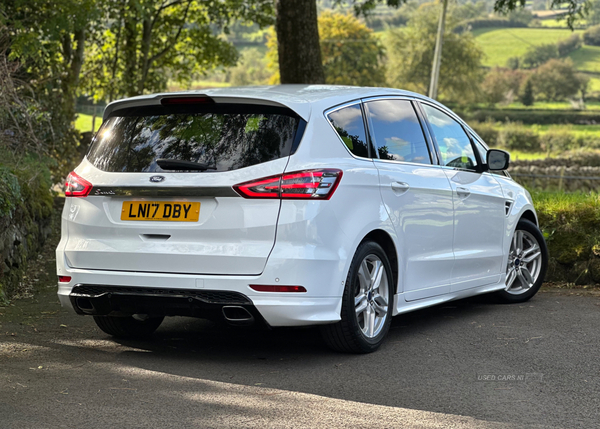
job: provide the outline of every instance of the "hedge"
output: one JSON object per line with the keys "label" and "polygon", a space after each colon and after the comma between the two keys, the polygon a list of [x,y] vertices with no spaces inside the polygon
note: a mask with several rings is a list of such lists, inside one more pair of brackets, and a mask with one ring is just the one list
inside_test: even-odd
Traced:
{"label": "hedge", "polygon": [[459,109],[455,109],[456,113],[468,122],[473,121],[486,122],[484,121],[499,122],[520,122],[527,125],[536,124],[546,125],[557,124],[577,124],[584,125],[600,123],[600,112],[596,111],[551,110],[528,110],[512,109],[508,110],[494,109],[484,109],[473,111],[462,111]]}
{"label": "hedge", "polygon": [[600,283],[600,195],[596,193],[576,193],[572,194],[548,192],[533,192],[532,194],[539,220],[540,226],[547,242],[550,256],[549,269],[546,277],[547,281],[565,282],[579,284],[585,284]]}

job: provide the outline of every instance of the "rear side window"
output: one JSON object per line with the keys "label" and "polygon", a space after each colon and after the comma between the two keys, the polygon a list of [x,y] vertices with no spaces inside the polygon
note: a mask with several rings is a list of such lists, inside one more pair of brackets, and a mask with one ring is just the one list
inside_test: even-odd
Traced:
{"label": "rear side window", "polygon": [[164,159],[205,164],[208,172],[234,170],[274,160],[291,154],[300,119],[289,109],[266,106],[242,105],[217,105],[189,106],[152,106],[119,110],[101,126],[87,156],[88,160],[99,169],[109,172],[155,172],[179,170],[175,167],[163,170],[157,163],[157,159]]}
{"label": "rear side window", "polygon": [[342,108],[328,114],[327,117],[346,146],[355,156],[369,158],[367,141],[361,106],[358,104],[352,106]]}
{"label": "rear side window", "polygon": [[380,159],[427,164],[431,164],[429,151],[422,128],[411,102],[407,100],[378,100],[366,103],[371,133]]}

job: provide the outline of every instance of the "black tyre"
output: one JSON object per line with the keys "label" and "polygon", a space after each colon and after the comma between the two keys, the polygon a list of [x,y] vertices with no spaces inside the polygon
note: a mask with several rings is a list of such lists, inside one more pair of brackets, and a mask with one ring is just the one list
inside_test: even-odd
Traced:
{"label": "black tyre", "polygon": [[342,298],[341,321],[330,325],[323,325],[321,329],[323,337],[328,346],[336,351],[352,353],[369,353],[374,351],[382,344],[391,324],[395,288],[390,264],[385,252],[377,243],[368,241],[361,244],[353,258],[345,284],[345,288]]}
{"label": "black tyre", "polygon": [[110,335],[120,338],[133,338],[146,337],[152,334],[160,325],[164,319],[164,317],[150,317],[146,315],[135,315],[133,316],[124,317],[108,316],[94,316],[94,319],[98,327],[104,332]]}
{"label": "black tyre", "polygon": [[511,243],[507,266],[506,288],[496,293],[496,297],[502,302],[511,303],[518,303],[527,301],[537,293],[543,283],[548,264],[548,252],[545,240],[539,228],[529,220],[521,219],[518,223]]}

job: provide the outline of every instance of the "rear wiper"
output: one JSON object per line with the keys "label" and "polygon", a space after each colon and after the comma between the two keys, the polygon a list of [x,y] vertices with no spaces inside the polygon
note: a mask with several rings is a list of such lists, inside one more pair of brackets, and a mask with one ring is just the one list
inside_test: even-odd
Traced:
{"label": "rear wiper", "polygon": [[157,159],[156,162],[162,169],[169,170],[195,170],[204,171],[209,169],[216,170],[217,168],[204,163],[171,159]]}

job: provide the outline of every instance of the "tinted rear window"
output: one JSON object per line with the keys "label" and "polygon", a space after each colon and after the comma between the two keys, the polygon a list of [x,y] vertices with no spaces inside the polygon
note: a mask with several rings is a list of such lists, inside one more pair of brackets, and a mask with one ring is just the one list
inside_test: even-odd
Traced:
{"label": "tinted rear window", "polygon": [[156,106],[118,110],[103,124],[90,148],[87,158],[95,167],[108,172],[164,172],[156,163],[157,158],[204,163],[211,167],[207,172],[234,170],[289,156],[295,148],[295,135],[301,120],[290,109],[266,106],[246,105],[207,105],[201,106]]}
{"label": "tinted rear window", "polygon": [[369,157],[367,141],[362,112],[360,104],[354,105],[342,108],[331,113],[327,117],[344,143],[355,156],[364,157]]}

